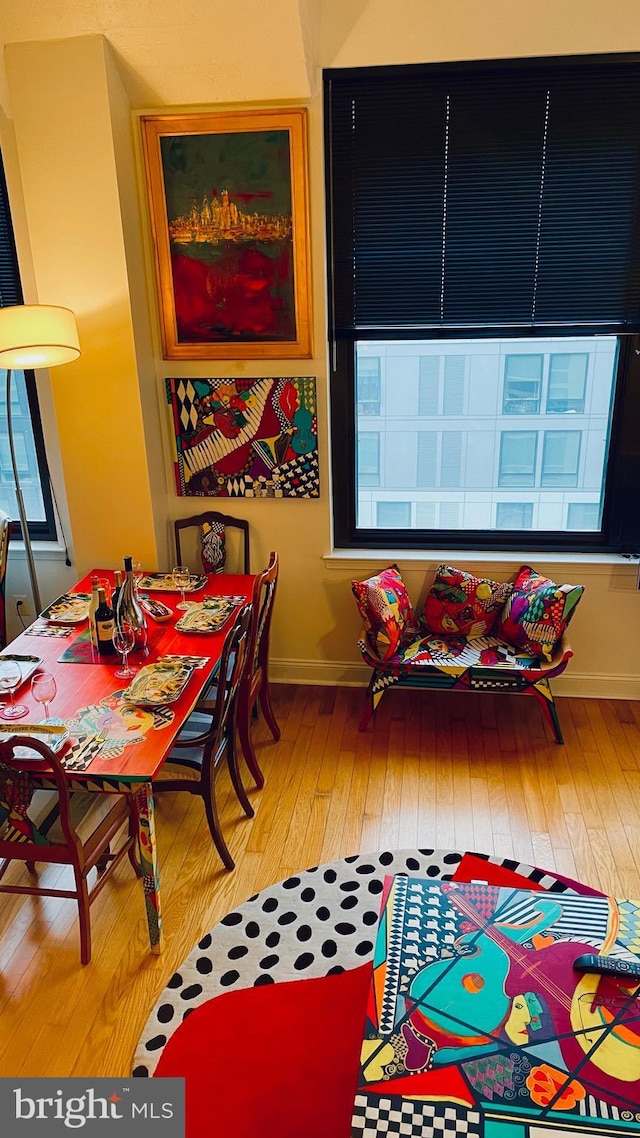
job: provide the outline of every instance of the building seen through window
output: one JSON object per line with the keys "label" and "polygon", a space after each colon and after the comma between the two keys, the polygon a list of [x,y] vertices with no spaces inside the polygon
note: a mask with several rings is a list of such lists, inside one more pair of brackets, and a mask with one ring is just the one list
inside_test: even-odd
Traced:
{"label": "building seen through window", "polygon": [[[614,335],[585,338],[520,339],[515,350],[514,340],[367,342],[356,345],[358,472],[357,524],[359,528],[452,528],[457,529],[598,530],[601,524],[604,480],[610,439],[611,409],[619,342]],[[362,400],[363,389],[371,398]]]}

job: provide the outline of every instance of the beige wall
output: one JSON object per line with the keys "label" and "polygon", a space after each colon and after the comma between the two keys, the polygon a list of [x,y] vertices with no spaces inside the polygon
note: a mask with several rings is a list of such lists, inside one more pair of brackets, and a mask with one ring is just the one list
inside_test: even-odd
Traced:
{"label": "beige wall", "polygon": [[[640,49],[640,7],[635,0],[618,0],[601,7],[581,2],[485,0],[400,0],[391,8],[380,0],[307,0],[299,6],[303,25],[292,34],[289,53],[273,42],[282,101],[309,107],[312,262],[316,356],[306,361],[164,363],[161,357],[145,198],[142,183],[137,114],[163,108],[130,99],[134,86],[101,36],[11,44],[6,51],[10,117],[3,134],[15,132],[17,168],[9,171],[13,197],[24,193],[25,226],[21,231],[21,257],[33,258],[35,300],[70,305],[78,314],[83,353],[80,361],[51,373],[53,397],[75,561],[74,575],[97,563],[115,565],[126,552],[163,567],[171,561],[170,524],[174,517],[194,512],[193,502],[175,497],[163,387],[166,376],[316,375],[318,388],[321,495],[319,501],[233,501],[230,509],[251,522],[253,565],[265,564],[271,548],[281,555],[281,577],[273,637],[274,677],[314,682],[359,682],[367,677],[355,647],[359,623],[348,583],[393,560],[392,555],[331,558],[331,531],[326,340],[322,104],[315,61],[330,66],[527,55],[632,50]],[[523,558],[567,581],[584,581],[588,587],[571,630],[577,659],[557,688],[569,693],[640,698],[640,597],[635,589],[636,567],[622,563],[559,564],[558,560],[523,552]],[[439,554],[423,559],[397,555],[415,601],[422,596]],[[455,560],[504,579],[521,561],[454,554]],[[262,89],[255,70],[246,69],[246,105],[274,102],[272,70]],[[42,593],[46,598],[58,592],[59,569],[42,565]],[[218,78],[200,109],[221,106]],[[265,42],[270,42],[264,5],[255,0],[256,20],[263,19]],[[235,100],[243,84],[236,70],[232,87]],[[212,39],[212,73],[218,75]]]}

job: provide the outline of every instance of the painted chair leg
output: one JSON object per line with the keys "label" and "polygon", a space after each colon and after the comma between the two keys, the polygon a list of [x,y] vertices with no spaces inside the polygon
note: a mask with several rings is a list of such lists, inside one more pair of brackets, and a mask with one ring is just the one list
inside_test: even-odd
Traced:
{"label": "painted chair leg", "polygon": [[365,707],[362,714],[359,725],[359,731],[364,732],[367,728],[375,711],[376,707],[374,703],[373,690],[373,685],[375,678],[375,674],[373,674],[368,686],[365,698]]}
{"label": "painted chair leg", "polygon": [[534,695],[543,709],[548,722],[554,734],[556,742],[563,745],[564,740],[554,699],[548,680],[541,680],[526,690],[533,695]]}

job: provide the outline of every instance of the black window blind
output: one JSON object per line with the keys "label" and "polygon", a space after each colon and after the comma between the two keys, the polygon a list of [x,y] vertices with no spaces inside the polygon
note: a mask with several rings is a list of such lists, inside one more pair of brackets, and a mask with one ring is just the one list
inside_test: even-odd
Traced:
{"label": "black window blind", "polygon": [[331,301],[332,334],[338,339],[452,335],[461,330],[478,335],[547,335],[573,328],[582,332],[637,332],[640,328],[640,63],[634,58],[560,59],[419,67],[356,69],[325,72],[329,222],[332,258]]}
{"label": "black window blind", "polygon": [[23,299],[12,224],[11,220],[6,182],[1,154],[0,156],[0,307],[22,303]]}

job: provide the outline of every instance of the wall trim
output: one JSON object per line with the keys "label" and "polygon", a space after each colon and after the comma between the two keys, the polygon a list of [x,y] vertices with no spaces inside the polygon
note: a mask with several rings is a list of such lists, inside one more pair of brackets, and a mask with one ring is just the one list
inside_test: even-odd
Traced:
{"label": "wall trim", "polygon": [[[331,686],[364,687],[368,684],[371,672],[367,665],[349,662],[284,659],[276,660],[272,658],[270,662],[270,680],[275,683]],[[552,686],[555,694],[563,697],[640,700],[640,679],[637,675],[627,674],[581,673],[573,671],[555,678]]]}

